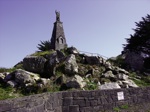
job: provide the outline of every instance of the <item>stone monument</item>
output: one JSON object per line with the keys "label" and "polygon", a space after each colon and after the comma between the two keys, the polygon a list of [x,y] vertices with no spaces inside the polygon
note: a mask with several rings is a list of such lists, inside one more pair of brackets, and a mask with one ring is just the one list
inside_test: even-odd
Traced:
{"label": "stone monument", "polygon": [[52,34],[51,41],[51,49],[58,50],[65,49],[63,48],[67,47],[66,39],[65,36],[63,26],[63,22],[60,21],[60,12],[56,11],[55,10],[56,16],[56,23],[55,21]]}

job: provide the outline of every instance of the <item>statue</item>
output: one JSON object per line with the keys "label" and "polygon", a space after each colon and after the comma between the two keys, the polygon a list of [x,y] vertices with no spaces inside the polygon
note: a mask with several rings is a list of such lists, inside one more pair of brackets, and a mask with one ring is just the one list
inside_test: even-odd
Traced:
{"label": "statue", "polygon": [[56,9],[55,11],[56,15],[56,21],[60,21],[60,11],[59,13]]}

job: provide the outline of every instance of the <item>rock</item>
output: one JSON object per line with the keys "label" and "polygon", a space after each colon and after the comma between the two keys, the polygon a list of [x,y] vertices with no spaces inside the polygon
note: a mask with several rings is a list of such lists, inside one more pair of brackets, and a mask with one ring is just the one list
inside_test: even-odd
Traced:
{"label": "rock", "polygon": [[2,73],[0,73],[0,83],[4,82],[5,75]]}
{"label": "rock", "polygon": [[23,66],[25,70],[36,73],[43,73],[44,71],[45,64],[47,60],[43,57],[39,56],[28,56],[24,58],[23,61]]}
{"label": "rock", "polygon": [[56,67],[57,63],[58,64],[65,59],[65,55],[60,51],[56,50],[58,51],[56,51],[52,54],[49,56],[48,64],[46,66],[47,72],[51,74],[51,75],[55,75]]}
{"label": "rock", "polygon": [[9,72],[4,72],[2,73],[5,77],[6,76],[11,73]]}
{"label": "rock", "polygon": [[101,65],[105,65],[106,61],[104,58],[100,57],[98,57]]}
{"label": "rock", "polygon": [[121,88],[118,83],[114,82],[109,82],[111,83],[106,83],[99,86],[100,91],[101,90],[110,89],[117,89]]}
{"label": "rock", "polygon": [[96,77],[100,75],[100,72],[98,68],[93,68],[87,72],[86,75],[89,74],[90,74],[94,77]]}
{"label": "rock", "polygon": [[49,56],[49,65],[57,65],[55,64],[60,63],[61,60],[64,59],[65,55],[60,51],[58,50],[56,51]]}
{"label": "rock", "polygon": [[14,72],[11,73],[5,76],[4,81],[6,82],[10,80],[14,80],[15,79],[15,75]]}
{"label": "rock", "polygon": [[114,78],[115,77],[113,73],[111,72],[113,71],[108,71],[102,75],[106,78],[112,78],[110,77]]}
{"label": "rock", "polygon": [[0,79],[4,80],[5,76],[3,73],[0,73]]}
{"label": "rock", "polygon": [[78,69],[78,73],[80,76],[84,76],[87,75],[88,69],[86,67],[79,64],[78,65],[80,69]]}
{"label": "rock", "polygon": [[66,74],[73,75],[77,73],[78,73],[78,66],[76,62],[76,59],[74,54],[72,54],[68,56],[65,62],[65,70]]}
{"label": "rock", "polygon": [[69,47],[71,48],[67,48],[67,51],[71,54],[79,54],[79,51],[74,47]]}
{"label": "rock", "polygon": [[7,82],[8,85],[14,88],[15,87],[18,85],[14,80],[11,80]]}
{"label": "rock", "polygon": [[120,73],[122,73],[128,75],[129,73],[129,72],[125,70],[118,67],[115,67],[114,70]]}
{"label": "rock", "polygon": [[87,64],[94,65],[100,65],[100,62],[98,57],[96,56],[85,56],[85,61]]}
{"label": "rock", "polygon": [[65,83],[66,83],[67,79],[65,75],[63,73],[63,75],[57,78],[55,82],[56,84],[60,84],[61,85]]}
{"label": "rock", "polygon": [[37,79],[38,75],[35,79],[35,76],[36,74],[20,69],[18,69],[14,71],[15,77],[15,81],[20,84],[23,85],[28,84],[26,83],[30,83],[34,84],[36,79]]}
{"label": "rock", "polygon": [[124,82],[122,83],[130,87],[138,87],[135,83],[135,82],[129,79],[125,81],[121,81]]}
{"label": "rock", "polygon": [[49,84],[50,84],[50,79],[42,78],[40,80],[42,85],[43,84],[45,86]]}
{"label": "rock", "polygon": [[128,80],[129,76],[122,73],[118,73],[120,74],[117,74],[117,78],[120,80]]}
{"label": "rock", "polygon": [[110,62],[106,61],[104,64],[104,66],[108,69],[112,70],[112,66]]}
{"label": "rock", "polygon": [[83,88],[86,84],[86,83],[81,76],[77,75],[75,75],[75,76],[69,79],[68,80],[66,84],[67,87],[70,88]]}
{"label": "rock", "polygon": [[92,77],[92,74],[86,74],[85,78],[86,77],[87,78]]}

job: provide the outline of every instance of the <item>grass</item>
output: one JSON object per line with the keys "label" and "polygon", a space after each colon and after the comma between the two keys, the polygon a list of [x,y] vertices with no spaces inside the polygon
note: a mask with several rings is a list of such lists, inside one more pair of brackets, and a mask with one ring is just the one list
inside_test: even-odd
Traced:
{"label": "grass", "polygon": [[47,51],[38,51],[30,55],[33,56],[41,56],[46,57],[46,55],[49,55],[53,53],[54,51],[55,50],[51,50]]}
{"label": "grass", "polygon": [[12,72],[16,70],[17,69],[24,69],[23,66],[23,64],[20,64],[15,67],[9,68],[3,68],[5,67],[0,68],[0,73],[7,72]]}
{"label": "grass", "polygon": [[126,110],[130,107],[126,104],[125,104],[123,105],[122,105],[118,107],[114,107],[113,110],[116,112],[121,112],[121,110]]}
{"label": "grass", "polygon": [[129,75],[132,80],[140,87],[146,86],[150,86],[150,76],[146,76],[140,75],[141,79],[137,79],[136,76],[138,75],[134,72],[131,72],[133,73],[129,73],[131,74]]}
{"label": "grass", "polygon": [[6,86],[5,86],[2,84],[0,84],[0,100],[2,100],[10,98],[15,98],[15,95],[12,94],[14,90],[13,88]]}
{"label": "grass", "polygon": [[14,68],[0,68],[0,73],[7,72],[12,72],[17,69],[13,67]]}

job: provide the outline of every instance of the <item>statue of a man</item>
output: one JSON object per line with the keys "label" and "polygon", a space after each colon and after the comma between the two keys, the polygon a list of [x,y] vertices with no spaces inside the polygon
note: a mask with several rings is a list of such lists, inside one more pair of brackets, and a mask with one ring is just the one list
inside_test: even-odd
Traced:
{"label": "statue of a man", "polygon": [[56,15],[56,21],[60,21],[60,11],[59,13],[56,9],[55,11]]}

